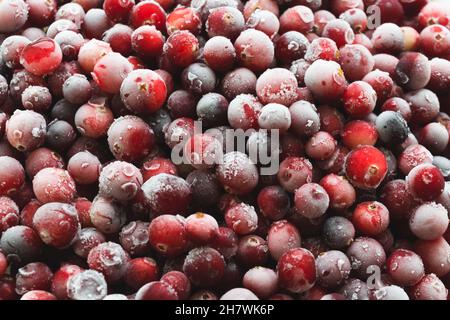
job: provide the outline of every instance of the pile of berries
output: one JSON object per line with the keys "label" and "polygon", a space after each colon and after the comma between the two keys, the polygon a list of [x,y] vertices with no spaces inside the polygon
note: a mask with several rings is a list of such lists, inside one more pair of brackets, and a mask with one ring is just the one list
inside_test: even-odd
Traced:
{"label": "pile of berries", "polygon": [[[450,143],[450,1],[444,0],[86,0],[0,0],[0,299],[45,300],[247,299],[360,300],[447,300],[450,286]],[[228,129],[254,130],[247,140],[247,150],[227,150],[219,164],[206,161],[226,144],[217,137]],[[271,154],[281,158],[278,170],[272,175],[261,174],[266,163],[250,158],[249,151],[274,144],[262,132],[279,132],[279,146]],[[184,162],[179,165],[171,155],[181,145]],[[195,132],[195,121],[202,122],[203,132]]]}

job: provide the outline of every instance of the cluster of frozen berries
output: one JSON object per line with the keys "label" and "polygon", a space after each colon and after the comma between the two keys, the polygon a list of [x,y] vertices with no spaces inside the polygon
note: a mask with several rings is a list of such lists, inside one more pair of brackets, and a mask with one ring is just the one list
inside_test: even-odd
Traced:
{"label": "cluster of frozen berries", "polygon": [[[450,283],[450,144],[450,1],[415,0],[72,0],[0,0],[0,300],[111,299],[175,299],[447,300]],[[219,164],[206,162],[210,149],[225,146],[214,134],[231,129],[254,130],[247,142],[247,149],[268,147],[271,143],[261,132],[279,132],[279,168],[275,175],[261,175],[262,163],[251,159],[246,150],[226,152]],[[175,164],[170,150],[182,144],[187,164]],[[195,121],[201,121],[204,133],[194,132]]]}

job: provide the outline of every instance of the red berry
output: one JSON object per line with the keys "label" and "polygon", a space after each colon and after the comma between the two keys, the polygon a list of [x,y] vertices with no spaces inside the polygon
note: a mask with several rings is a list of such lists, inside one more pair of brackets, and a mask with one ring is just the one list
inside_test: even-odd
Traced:
{"label": "red berry", "polygon": [[316,279],[316,269],[314,256],[307,249],[297,248],[288,251],[283,254],[277,264],[278,277],[279,285],[291,292],[296,293],[302,293],[312,288]]}

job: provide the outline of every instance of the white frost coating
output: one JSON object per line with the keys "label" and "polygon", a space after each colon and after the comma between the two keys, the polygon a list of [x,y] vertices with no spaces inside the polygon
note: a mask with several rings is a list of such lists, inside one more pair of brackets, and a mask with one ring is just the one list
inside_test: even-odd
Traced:
{"label": "white frost coating", "polygon": [[102,300],[106,296],[107,292],[107,284],[103,275],[97,271],[91,270],[86,270],[75,275],[70,278],[67,285],[69,298],[76,300]]}

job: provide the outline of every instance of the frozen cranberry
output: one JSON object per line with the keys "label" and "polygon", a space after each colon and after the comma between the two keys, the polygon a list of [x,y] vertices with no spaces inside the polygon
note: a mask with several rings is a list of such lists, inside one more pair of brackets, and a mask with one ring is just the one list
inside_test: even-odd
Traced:
{"label": "frozen cranberry", "polygon": [[278,261],[283,254],[289,250],[295,248],[299,248],[301,245],[301,237],[298,229],[292,224],[285,220],[281,220],[273,223],[268,231],[267,240],[268,249],[270,254],[274,260]]}
{"label": "frozen cranberry", "polygon": [[328,38],[336,42],[337,47],[340,48],[348,44],[352,44],[354,40],[354,33],[349,23],[344,20],[340,19],[335,19],[327,22],[324,27],[322,34],[322,36]]}
{"label": "frozen cranberry", "polygon": [[398,53],[403,50],[404,38],[403,32],[399,26],[395,24],[391,23],[384,23],[376,28],[372,36],[372,42],[375,50],[379,53]]}
{"label": "frozen cranberry", "polygon": [[156,26],[150,26],[146,25],[138,28],[139,29],[134,30],[131,36],[131,44],[134,51],[136,51],[139,56],[145,58],[149,58],[154,57],[160,54],[163,48],[164,42],[164,38],[161,32],[154,27]]}
{"label": "frozen cranberry", "polygon": [[290,200],[288,195],[286,191],[282,188],[278,186],[269,186],[264,188],[259,192],[257,200],[258,206],[261,214],[268,218],[272,220],[278,220],[283,218],[287,213],[290,206]]}
{"label": "frozen cranberry", "polygon": [[54,202],[45,204],[38,208],[33,218],[33,226],[45,244],[58,248],[64,248],[69,246],[74,240],[78,232],[80,227],[76,210],[72,205]]}
{"label": "frozen cranberry", "polygon": [[386,257],[384,249],[379,242],[371,238],[363,237],[359,237],[354,240],[348,248],[346,253],[351,263],[352,268],[353,272],[363,279],[366,279],[370,274],[370,266],[376,266],[380,267],[386,262]]}
{"label": "frozen cranberry", "polygon": [[184,221],[181,217],[172,215],[161,215],[152,220],[149,227],[149,240],[153,248],[164,256],[171,257],[177,256],[186,251],[188,247],[188,237]]}
{"label": "frozen cranberry", "polygon": [[394,111],[400,113],[403,118],[408,122],[411,118],[411,109],[408,103],[403,99],[398,97],[394,97],[385,101],[381,108],[382,111]]}
{"label": "frozen cranberry", "polygon": [[138,117],[132,116],[125,116],[114,120],[114,121],[109,128],[107,133],[108,137],[108,143],[111,151],[118,160],[129,161],[135,162],[141,160],[150,153],[153,147],[154,139],[153,131],[151,129],[148,124]]}
{"label": "frozen cranberry", "polygon": [[280,167],[278,174],[278,180],[281,185],[286,191],[290,192],[294,192],[295,190],[303,185],[312,181],[312,166],[310,162],[306,159],[297,157],[289,157],[281,162]]}
{"label": "frozen cranberry", "polygon": [[121,54],[125,56],[129,56],[131,52],[132,48],[132,39],[133,29],[126,25],[120,24],[116,24],[104,32],[103,35],[102,40],[110,44],[112,50]]}
{"label": "frozen cranberry", "polygon": [[278,103],[287,106],[291,105],[296,99],[296,91],[298,84],[294,74],[287,70],[282,68],[277,68],[273,69],[270,69],[264,72],[258,79],[256,83],[256,90],[258,97],[263,104],[274,103]]}
{"label": "frozen cranberry", "polygon": [[305,53],[305,60],[312,63],[318,60],[335,61],[339,61],[340,53],[336,44],[334,41],[328,38],[324,38],[320,37],[321,38],[314,39],[308,47]]}
{"label": "frozen cranberry", "polygon": [[344,108],[346,112],[352,116],[357,117],[362,117],[367,115],[374,110],[376,104],[377,98],[376,91],[372,87],[372,86],[364,81],[355,81],[348,86],[343,94],[343,98]]}
{"label": "frozen cranberry", "polygon": [[349,246],[353,240],[355,235],[355,229],[352,223],[347,219],[343,217],[338,216],[334,216],[326,220],[323,226],[323,230],[324,240],[327,245],[331,248],[336,249],[343,249]]}
{"label": "frozen cranberry", "polygon": [[2,196],[1,198],[0,196],[0,231],[4,231],[15,225],[19,224],[19,209],[17,205],[13,200],[8,197],[6,197]]}
{"label": "frozen cranberry", "polygon": [[53,40],[49,38],[42,38],[28,44],[22,51],[20,58],[20,62],[24,67],[28,71],[34,74],[39,76],[47,74],[53,72],[58,67],[62,60],[62,52],[60,46]]}
{"label": "frozen cranberry", "polygon": [[54,274],[52,279],[51,286],[51,291],[54,296],[61,300],[68,300],[68,282],[70,278],[74,275],[79,273],[83,271],[79,266],[75,265],[67,264],[58,269]]}
{"label": "frozen cranberry", "polygon": [[186,30],[178,31],[171,34],[167,40],[163,48],[164,52],[168,57],[171,62],[177,66],[183,68],[188,66],[193,63],[196,59],[198,54],[199,48],[199,43],[197,39],[193,34]]}
{"label": "frozen cranberry", "polygon": [[3,253],[0,253],[0,277],[3,277],[8,267],[8,263],[7,259]]}
{"label": "frozen cranberry", "polygon": [[413,168],[408,174],[406,178],[408,189],[415,198],[420,199],[424,201],[430,201],[436,199],[443,191],[445,182],[440,170],[436,167],[430,164],[422,164]]}
{"label": "frozen cranberry", "polygon": [[2,12],[1,17],[2,22],[0,25],[0,33],[10,33],[15,31],[21,28],[26,22],[28,18],[29,9],[27,4],[21,0],[18,1],[8,0],[1,3],[0,8],[0,12]]}
{"label": "frozen cranberry", "polygon": [[431,164],[433,160],[433,156],[429,150],[423,146],[419,144],[414,144],[407,147],[403,151],[399,156],[398,161],[398,165],[403,174],[407,175],[413,168],[421,164]]}
{"label": "frozen cranberry", "polygon": [[413,91],[406,93],[403,97],[410,105],[412,113],[412,117],[411,122],[418,124],[425,124],[429,122],[435,118],[438,115],[440,103],[435,93],[427,89],[418,89],[420,90]]}
{"label": "frozen cranberry", "polygon": [[86,198],[80,197],[78,197],[73,203],[77,211],[79,220],[82,228],[83,227],[84,228],[93,226],[90,217],[90,210],[92,206],[92,202]]}
{"label": "frozen cranberry", "polygon": [[0,247],[3,253],[6,257],[10,257],[16,259],[20,263],[25,263],[30,261],[34,261],[40,255],[42,247],[42,241],[36,233],[31,227],[23,226],[14,226],[10,228],[3,232],[0,242]]}
{"label": "frozen cranberry", "polygon": [[193,93],[198,95],[202,95],[207,93],[213,91],[215,87],[217,82],[215,74],[212,69],[205,64],[201,63],[193,63],[183,70],[181,76],[181,80],[183,88]]}
{"label": "frozen cranberry", "polygon": [[245,67],[255,72],[259,72],[268,68],[272,63],[274,56],[274,45],[268,36],[264,33],[258,30],[252,29],[248,29],[240,33],[234,44],[237,56],[237,59],[241,66]]}
{"label": "frozen cranberry", "polygon": [[114,94],[119,93],[122,83],[127,76],[132,70],[132,66],[127,59],[118,53],[109,53],[98,60],[95,65],[93,69],[92,75],[96,83],[101,90],[107,93]]}
{"label": "frozen cranberry", "polygon": [[387,163],[385,155],[381,151],[374,147],[370,146],[362,146],[348,153],[345,165],[345,172],[347,177],[351,182],[353,184],[359,188],[369,190],[377,188],[386,175],[387,171]]}
{"label": "frozen cranberry", "polygon": [[85,72],[92,72],[96,64],[102,57],[107,55],[108,53],[112,52],[111,46],[106,42],[95,39],[92,39],[81,46],[78,56],[78,62]]}
{"label": "frozen cranberry", "polygon": [[152,177],[157,175],[163,173],[171,174],[177,176],[177,167],[168,159],[158,157],[144,162],[141,168],[141,172],[143,177],[144,182],[148,180]]}
{"label": "frozen cranberry", "polygon": [[344,126],[343,131],[341,135],[343,144],[350,149],[354,149],[362,145],[374,145],[377,141],[378,137],[378,133],[375,126],[371,123],[366,121],[360,120],[354,120],[349,122]]}
{"label": "frozen cranberry", "polygon": [[438,238],[442,236],[447,229],[449,222],[447,210],[440,204],[432,203],[425,203],[416,208],[413,212],[410,218],[409,223],[410,228],[414,235],[421,239],[426,240],[433,240]]}
{"label": "frozen cranberry", "polygon": [[121,279],[125,275],[128,264],[129,259],[128,255],[121,246],[115,243],[111,242],[106,242],[98,245],[91,250],[87,258],[87,262],[90,268],[99,272],[103,273],[103,274],[108,282],[115,282]]}
{"label": "frozen cranberry", "polygon": [[424,267],[422,260],[419,255],[409,250],[403,249],[397,249],[390,255],[386,263],[388,272],[390,276],[396,284],[407,286],[411,286],[417,284],[425,274]]}
{"label": "frozen cranberry", "polygon": [[230,70],[233,66],[235,61],[236,53],[235,49],[232,43],[229,39],[222,36],[216,36],[209,39],[205,44],[203,50],[203,54],[206,64],[215,71],[221,72],[225,72]]}
{"label": "frozen cranberry", "polygon": [[228,100],[232,100],[237,96],[241,94],[251,94],[255,93],[256,83],[257,79],[254,73],[250,70],[246,68],[238,68],[233,70],[226,74],[223,78],[220,86],[222,91],[224,95]]}
{"label": "frozen cranberry", "polygon": [[110,20],[114,22],[126,22],[128,18],[131,11],[135,4],[135,0],[105,0],[103,3],[103,9]]}
{"label": "frozen cranberry", "polygon": [[371,201],[367,202],[363,202],[358,204],[353,213],[352,217],[352,221],[355,227],[358,232],[364,235],[373,236],[377,235],[385,231],[389,224],[389,212],[385,205],[377,201]]}
{"label": "frozen cranberry", "polygon": [[130,14],[130,23],[135,29],[143,25],[154,25],[158,29],[162,31],[165,29],[166,18],[166,14],[164,10],[157,2],[153,1],[144,1],[146,2],[141,2],[133,7]]}
{"label": "frozen cranberry", "polygon": [[243,237],[239,240],[237,254],[236,252],[236,257],[239,264],[248,267],[252,267],[265,264],[269,257],[269,251],[267,243],[264,239],[258,236],[254,235],[248,235]]}
{"label": "frozen cranberry", "polygon": [[220,300],[259,300],[257,296],[251,291],[247,289],[243,288],[235,288],[230,290],[223,294],[220,298]]}
{"label": "frozen cranberry", "polygon": [[449,22],[450,6],[446,3],[442,2],[431,2],[422,7],[418,15],[420,27],[424,27],[428,25],[439,24],[446,26],[448,26]]}
{"label": "frozen cranberry", "polygon": [[352,81],[361,80],[366,75],[373,70],[375,64],[375,60],[369,50],[363,46],[358,44],[354,44],[352,45],[346,45],[340,49],[340,63],[344,71],[346,78]]}
{"label": "frozen cranberry", "polygon": [[21,36],[14,35],[6,38],[3,42],[0,47],[0,55],[3,61],[4,65],[11,69],[16,69],[21,67],[20,60],[21,53],[23,50],[31,41],[25,37]]}
{"label": "frozen cranberry", "polygon": [[398,63],[396,69],[397,80],[401,85],[410,90],[417,90],[422,88],[426,86],[430,79],[431,73],[431,69],[430,64],[427,57],[419,53],[412,52],[408,52],[403,54]]}
{"label": "frozen cranberry", "polygon": [[66,19],[61,19],[55,21],[49,25],[46,34],[46,36],[52,39],[54,39],[58,33],[65,31],[72,31],[78,33],[80,29],[73,21]]}
{"label": "frozen cranberry", "polygon": [[106,14],[104,10],[96,8],[93,8],[87,11],[83,20],[83,25],[82,25],[84,33],[85,33],[86,37],[91,38],[101,38],[104,33],[111,27],[111,23]]}
{"label": "frozen cranberry", "polygon": [[98,138],[105,135],[108,129],[114,120],[112,111],[108,107],[105,103],[106,101],[102,98],[95,98],[97,99],[92,99],[87,103],[81,106],[76,112],[74,118],[75,123],[77,130],[85,136],[93,138]]}
{"label": "frozen cranberry", "polygon": [[46,143],[49,147],[53,149],[61,152],[69,148],[76,139],[76,132],[73,126],[69,123],[63,120],[54,120],[49,124],[47,128],[46,139]]}
{"label": "frozen cranberry", "polygon": [[288,251],[283,254],[278,262],[277,267],[279,285],[284,288],[293,293],[301,293],[310,289],[314,284],[316,280],[316,269],[314,256],[307,249],[297,248]]}
{"label": "frozen cranberry", "polygon": [[297,31],[304,34],[312,30],[314,23],[314,15],[311,9],[305,6],[299,5],[287,9],[280,17],[280,33],[282,34],[288,31]]}
{"label": "frozen cranberry", "polygon": [[101,164],[99,160],[96,156],[91,153],[87,151],[83,151],[78,153],[71,157],[68,163],[67,169],[70,174],[77,183],[82,184],[90,184],[98,181],[99,176],[101,168]]}
{"label": "frozen cranberry", "polygon": [[248,94],[240,94],[231,101],[228,107],[227,113],[228,115],[228,121],[233,128],[246,130],[251,128],[256,129],[258,126],[258,118],[261,111],[262,105],[257,98],[252,95]]}
{"label": "frozen cranberry", "polygon": [[255,29],[263,32],[271,38],[274,38],[279,30],[280,24],[278,19],[275,14],[268,10],[255,10],[252,14],[246,21],[246,27]]}
{"label": "frozen cranberry", "polygon": [[87,78],[84,75],[76,74],[67,79],[64,83],[62,89],[63,95],[66,100],[76,105],[81,105],[85,103],[90,99],[92,94],[92,90],[91,85]]}
{"label": "frozen cranberry", "polygon": [[235,205],[228,208],[225,214],[225,219],[226,225],[239,235],[243,235],[251,233],[255,231],[258,225],[258,217],[254,207],[244,203],[240,203]]}
{"label": "frozen cranberry", "polygon": [[98,196],[93,200],[90,212],[90,216],[92,224],[100,231],[106,234],[110,234],[117,233],[125,223],[126,217],[123,207],[118,203],[113,201],[112,199],[100,196]]}
{"label": "frozen cranberry", "polygon": [[235,194],[246,194],[253,190],[256,186],[258,182],[258,172],[256,167],[248,157],[247,155],[239,152],[230,152],[223,156],[222,163],[217,166],[217,176],[219,181],[224,187],[228,191]]}
{"label": "frozen cranberry", "polygon": [[208,128],[215,127],[221,125],[226,124],[228,107],[229,106],[228,102],[225,97],[217,93],[210,92],[212,93],[205,94],[198,102],[195,108],[198,120],[202,121],[203,126]]}
{"label": "frozen cranberry", "polygon": [[232,40],[236,39],[244,28],[245,24],[244,18],[241,12],[236,8],[227,6],[223,6],[210,10],[205,26],[209,37],[219,36],[223,36],[228,38]]}
{"label": "frozen cranberry", "polygon": [[26,171],[28,176],[32,179],[38,172],[44,168],[52,167],[55,168],[64,168],[64,162],[59,154],[47,148],[38,148],[29,154],[26,160],[25,165]]}
{"label": "frozen cranberry", "polygon": [[341,97],[345,92],[347,85],[346,79],[342,70],[339,64],[333,61],[317,60],[308,68],[305,74],[305,83],[308,89],[312,91],[313,95],[318,99],[322,101],[331,101]]}
{"label": "frozen cranberry", "polygon": [[174,288],[168,284],[164,282],[160,281],[155,281],[148,283],[141,287],[136,294],[135,299],[138,300],[179,300],[178,295]]}
{"label": "frozen cranberry", "polygon": [[100,173],[99,180],[99,193],[107,197],[111,197],[119,201],[124,201],[132,199],[136,194],[143,182],[142,173],[141,175],[140,170],[133,165],[129,163],[121,161],[114,161],[103,168]]}
{"label": "frozen cranberry", "polygon": [[68,298],[75,300],[102,300],[107,294],[107,284],[103,275],[103,274],[94,270],[86,270],[75,274],[69,278],[67,285]]}
{"label": "frozen cranberry", "polygon": [[450,50],[450,31],[446,27],[441,25],[436,24],[428,26],[421,31],[420,36],[420,46],[422,50],[427,56],[432,57],[444,57],[446,53]]}
{"label": "frozen cranberry", "polygon": [[54,295],[46,291],[42,290],[33,290],[29,291],[22,296],[20,300],[58,300]]}
{"label": "frozen cranberry", "polygon": [[94,228],[85,228],[80,230],[76,239],[73,244],[73,249],[75,253],[79,256],[86,259],[88,255],[91,250],[92,249],[101,243],[106,242],[105,236]]}
{"label": "frozen cranberry", "polygon": [[434,274],[428,274],[423,277],[412,289],[412,299],[417,300],[447,300],[448,291],[445,286],[439,278]]}
{"label": "frozen cranberry", "polygon": [[43,203],[52,202],[69,202],[73,200],[76,192],[76,188],[74,180],[65,169],[48,167],[41,170],[36,174],[33,180],[33,190],[37,199]]}
{"label": "frozen cranberry", "polygon": [[248,289],[255,293],[261,298],[267,298],[273,295],[276,291],[278,286],[277,282],[278,282],[277,274],[273,270],[269,268],[259,266],[251,269],[247,271],[243,277],[243,285]]}
{"label": "frozen cranberry", "polygon": [[444,238],[440,237],[440,238],[433,240],[420,240],[416,242],[414,246],[414,250],[422,259],[424,263],[426,272],[433,273],[440,277],[448,273],[450,269],[450,263],[448,260],[448,256],[450,253],[450,246]]}
{"label": "frozen cranberry", "polygon": [[224,273],[225,263],[221,254],[215,249],[208,247],[200,247],[191,250],[186,257],[183,266],[183,271],[193,284],[200,287],[209,287],[217,284],[220,280]]}
{"label": "frozen cranberry", "polygon": [[63,61],[57,69],[52,73],[48,77],[48,87],[53,97],[62,98],[63,96],[63,86],[65,81],[70,77],[75,74],[79,74],[83,72],[80,66],[80,64],[75,61]]}
{"label": "frozen cranberry", "polygon": [[128,265],[127,270],[124,276],[124,280],[127,285],[136,290],[140,288],[144,285],[150,282],[158,280],[158,276],[159,270],[155,260],[147,257],[141,258],[136,258],[129,261]]}
{"label": "frozen cranberry", "polygon": [[52,97],[48,88],[37,86],[31,86],[23,91],[21,98],[24,108],[38,112],[43,112],[47,110],[51,105],[52,101]]}
{"label": "frozen cranberry", "polygon": [[309,41],[304,35],[299,32],[295,31],[290,31],[285,33],[278,38],[275,43],[275,54],[277,58],[281,62],[285,64],[289,64],[296,60],[304,57],[307,50],[309,46]]}
{"label": "frozen cranberry", "polygon": [[26,265],[18,270],[16,277],[16,292],[21,295],[33,290],[50,290],[51,279],[53,276],[53,274],[47,265],[39,262],[35,262]]}
{"label": "frozen cranberry", "polygon": [[398,179],[390,181],[385,185],[381,191],[380,199],[387,207],[392,218],[396,219],[405,217],[408,218],[412,211],[414,206],[416,205],[416,201],[415,201],[407,188],[406,181]]}
{"label": "frozen cranberry", "polygon": [[199,212],[189,216],[186,219],[185,225],[188,236],[194,243],[209,243],[216,236],[219,227],[217,222],[215,218],[207,214]]}
{"label": "frozen cranberry", "polygon": [[10,144],[18,150],[22,152],[26,151],[30,151],[39,147],[44,142],[46,130],[46,122],[43,116],[33,111],[29,110],[22,111],[17,109],[7,122],[6,127],[6,136]]}

